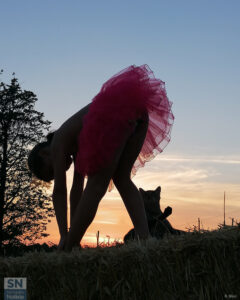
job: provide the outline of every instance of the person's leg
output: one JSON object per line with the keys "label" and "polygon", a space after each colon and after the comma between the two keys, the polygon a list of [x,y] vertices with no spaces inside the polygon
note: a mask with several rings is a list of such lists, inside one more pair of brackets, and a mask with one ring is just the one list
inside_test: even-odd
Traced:
{"label": "person's leg", "polygon": [[96,175],[96,181],[91,178],[88,179],[86,187],[83,192],[82,196],[76,208],[70,229],[68,234],[67,241],[65,247],[65,251],[70,251],[74,245],[79,245],[80,242],[87,229],[93,220],[96,214],[99,203],[104,195],[107,189],[110,180],[107,175],[105,178],[106,182],[103,182],[103,176],[97,177]]}
{"label": "person's leg", "polygon": [[106,192],[109,183],[118,165],[119,160],[128,139],[129,139],[130,133],[126,133],[126,135],[123,141],[121,146],[117,151],[113,160],[108,166],[96,174],[88,177],[87,185],[77,206],[70,229],[68,235],[64,250],[71,251],[73,245],[79,244],[86,230],[93,220],[96,214],[99,203]]}
{"label": "person's leg", "polygon": [[145,139],[148,127],[148,119],[138,124],[134,133],[128,140],[123,151],[119,161],[118,166],[114,174],[113,179],[114,183],[118,190],[123,200],[134,226],[137,236],[141,239],[146,239],[149,235],[149,230],[145,210],[143,200],[139,191],[135,185],[130,178],[130,175],[133,165],[137,158],[140,152]]}
{"label": "person's leg", "polygon": [[149,231],[146,214],[142,198],[137,188],[130,178],[126,178],[125,180],[121,180],[121,183],[117,185],[117,188],[123,200],[125,205],[133,224],[135,230],[136,236],[140,239],[144,239],[148,238],[149,234],[150,234]]}

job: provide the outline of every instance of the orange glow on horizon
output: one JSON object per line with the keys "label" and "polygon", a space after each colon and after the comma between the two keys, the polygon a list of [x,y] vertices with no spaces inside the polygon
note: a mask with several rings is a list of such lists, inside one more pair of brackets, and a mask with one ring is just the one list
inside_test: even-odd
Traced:
{"label": "orange glow on horizon", "polygon": [[[223,195],[226,190],[226,224],[231,224],[231,217],[239,221],[240,204],[238,200],[240,192],[240,187],[239,183],[228,178],[224,181],[223,175],[226,176],[222,170],[222,165],[226,164],[230,165],[234,173],[240,163],[240,159],[232,159],[218,162],[219,158],[214,162],[203,159],[189,160],[178,158],[163,156],[160,158],[155,158],[154,162],[149,163],[143,168],[139,170],[137,174],[133,179],[137,187],[140,187],[146,190],[151,190],[155,189],[160,185],[162,189],[160,202],[162,211],[169,205],[173,208],[172,214],[168,219],[174,228],[185,230],[196,225],[199,216],[201,223],[201,228],[208,229],[212,229],[217,228],[218,224],[223,223]],[[111,242],[117,240],[121,242],[124,236],[133,226],[125,207],[115,187],[111,193],[107,192],[105,196],[100,203],[98,211],[93,222],[89,227],[84,236],[81,243],[82,245],[86,245],[96,246],[96,234],[99,229],[100,235],[100,241],[107,242],[109,237]],[[37,242],[41,243],[50,241],[58,245],[59,240],[59,236],[57,224],[54,217],[47,227],[47,232],[50,236]],[[70,190],[72,177],[71,178],[71,171],[68,172],[68,191]]]}

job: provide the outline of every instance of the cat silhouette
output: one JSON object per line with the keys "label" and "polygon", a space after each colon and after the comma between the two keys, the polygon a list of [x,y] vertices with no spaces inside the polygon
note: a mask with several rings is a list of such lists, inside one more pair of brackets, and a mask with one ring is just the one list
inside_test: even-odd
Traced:
{"label": "cat silhouette", "polygon": [[[175,235],[186,234],[186,232],[184,231],[173,228],[167,218],[172,212],[172,208],[168,206],[163,213],[160,207],[160,201],[161,187],[159,186],[154,190],[150,190],[146,191],[141,188],[139,190],[143,199],[148,223],[149,229],[151,236],[155,237],[160,240],[166,234],[171,234]],[[131,229],[124,237],[124,243],[135,238],[135,230]]]}

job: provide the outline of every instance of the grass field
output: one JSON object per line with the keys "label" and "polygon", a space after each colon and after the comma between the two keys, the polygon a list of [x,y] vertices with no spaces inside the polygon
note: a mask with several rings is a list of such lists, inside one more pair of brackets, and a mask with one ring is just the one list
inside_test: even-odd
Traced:
{"label": "grass field", "polygon": [[137,300],[142,299],[150,300],[167,299],[240,299],[240,225],[233,227],[226,227],[214,231],[183,236],[172,236],[166,237],[162,240],[150,239],[144,244],[137,241],[124,245],[118,245],[110,247],[88,248],[80,250],[74,249],[72,253],[58,253],[54,250],[52,253],[40,252],[27,253],[18,257],[0,257],[1,296],[3,300],[3,277],[27,277],[27,300],[76,299],[133,299]]}

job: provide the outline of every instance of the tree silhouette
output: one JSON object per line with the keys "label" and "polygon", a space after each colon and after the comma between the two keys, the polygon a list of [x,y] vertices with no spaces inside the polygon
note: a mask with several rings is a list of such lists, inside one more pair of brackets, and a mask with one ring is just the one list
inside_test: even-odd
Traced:
{"label": "tree silhouette", "polygon": [[53,208],[48,189],[48,185],[32,177],[27,165],[27,158],[29,151],[35,143],[42,141],[44,134],[49,128],[51,122],[43,120],[44,114],[35,110],[34,106],[37,99],[36,95],[30,91],[22,90],[18,81],[13,74],[10,84],[0,83],[0,247],[1,251],[4,244],[10,244],[14,245],[28,241],[34,242],[37,239],[48,236],[44,231],[46,230],[46,224],[50,222],[49,217],[54,217]]}

